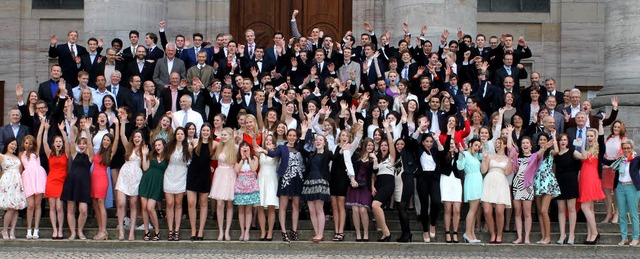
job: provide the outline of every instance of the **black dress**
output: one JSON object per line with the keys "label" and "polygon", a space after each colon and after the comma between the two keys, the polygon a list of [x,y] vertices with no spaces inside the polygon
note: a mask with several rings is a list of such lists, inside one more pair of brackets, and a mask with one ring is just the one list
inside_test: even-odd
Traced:
{"label": "black dress", "polygon": [[211,156],[209,148],[209,143],[202,143],[200,150],[200,155],[197,155],[195,151],[193,152],[192,159],[188,167],[187,176],[187,181],[186,188],[188,191],[192,191],[200,193],[209,193],[211,190],[211,186],[212,182],[210,177],[211,173],[210,166]]}
{"label": "black dress", "polygon": [[340,146],[336,146],[335,152],[332,159],[331,173],[330,184],[329,182],[331,196],[346,196],[350,180],[347,174],[347,170],[345,161],[344,156],[339,152],[342,150]]}
{"label": "black dress", "polygon": [[570,146],[570,150],[561,155],[560,154],[556,155],[554,161],[556,164],[556,179],[557,179],[561,194],[555,199],[564,200],[577,198],[579,197],[578,180],[578,173],[581,167],[581,161],[574,158],[573,155],[575,148]]}
{"label": "black dress", "polygon": [[70,201],[87,203],[91,203],[91,176],[90,169],[92,164],[89,159],[88,155],[84,153],[77,153],[75,157],[72,161],[71,166],[64,183],[61,198],[62,201]]}
{"label": "black dress", "polygon": [[[120,136],[121,138],[118,143],[117,142],[118,146],[116,153],[114,154],[110,164],[110,168],[113,169],[119,169],[124,165],[125,161],[125,154],[126,152],[125,147],[122,141],[122,137],[127,137],[128,141],[135,129],[134,129],[133,125],[130,121],[129,123],[125,124],[125,135],[127,136]],[[114,130],[115,130],[115,124],[110,127]]]}

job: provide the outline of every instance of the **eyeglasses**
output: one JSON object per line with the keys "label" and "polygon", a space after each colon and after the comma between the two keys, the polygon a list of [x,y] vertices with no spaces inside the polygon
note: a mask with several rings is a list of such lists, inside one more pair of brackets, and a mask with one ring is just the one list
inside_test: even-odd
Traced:
{"label": "eyeglasses", "polygon": [[48,108],[45,106],[41,106],[43,107],[36,107],[36,109],[44,109]]}

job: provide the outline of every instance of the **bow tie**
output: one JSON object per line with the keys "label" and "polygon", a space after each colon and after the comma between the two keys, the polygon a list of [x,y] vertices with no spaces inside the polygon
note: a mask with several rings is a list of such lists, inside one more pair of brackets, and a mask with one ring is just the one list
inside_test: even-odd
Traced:
{"label": "bow tie", "polygon": [[255,61],[257,62],[263,62],[263,60],[262,59],[258,59],[258,60]]}
{"label": "bow tie", "polygon": [[244,93],[245,96],[250,96],[252,94],[250,93]]}

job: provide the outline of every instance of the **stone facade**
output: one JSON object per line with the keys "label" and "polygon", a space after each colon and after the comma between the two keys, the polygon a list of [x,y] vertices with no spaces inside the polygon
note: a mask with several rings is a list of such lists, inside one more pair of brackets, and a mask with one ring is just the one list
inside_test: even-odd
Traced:
{"label": "stone facade", "polygon": [[[604,85],[605,45],[605,36],[605,0],[551,0],[550,13],[489,13],[476,11],[477,0],[402,0],[398,1],[382,0],[353,0],[353,31],[356,36],[363,32],[362,25],[365,21],[371,22],[379,36],[387,27],[393,31],[392,45],[402,37],[401,22],[408,22],[414,38],[418,35],[421,25],[426,23],[429,28],[426,36],[433,42],[438,42],[442,29],[447,28],[450,32],[450,39],[455,38],[455,28],[461,26],[464,32],[473,35],[480,33],[490,36],[505,32],[518,36],[524,36],[533,51],[533,58],[523,61],[529,70],[540,71],[544,77],[553,77],[558,80],[560,89],[571,88],[576,85]],[[85,0],[85,10],[32,10],[30,0],[6,2],[0,9],[0,20],[3,25],[0,34],[0,55],[6,60],[0,64],[0,79],[5,81],[4,103],[5,111],[15,104],[14,87],[17,82],[21,82],[27,90],[35,90],[39,83],[48,79],[48,67],[56,60],[50,61],[47,57],[48,40],[51,34],[56,34],[60,42],[65,42],[67,30],[74,29],[80,31],[79,44],[84,45],[90,36],[103,37],[107,46],[113,37],[119,37],[128,46],[128,30],[137,29],[143,34],[150,31],[157,32],[157,21],[164,19],[167,23],[167,35],[171,41],[178,32],[188,35],[196,31],[202,32],[212,40],[217,33],[229,31],[230,0]],[[130,17],[142,17],[137,20]]]}

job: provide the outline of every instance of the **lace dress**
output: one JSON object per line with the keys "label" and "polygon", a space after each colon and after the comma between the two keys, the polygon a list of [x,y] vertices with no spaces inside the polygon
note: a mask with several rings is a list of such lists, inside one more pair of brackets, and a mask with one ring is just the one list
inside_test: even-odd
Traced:
{"label": "lace dress", "polygon": [[488,203],[501,204],[506,205],[507,209],[511,207],[511,200],[509,184],[507,178],[505,174],[505,170],[509,162],[508,159],[503,159],[503,161],[491,160],[489,163],[489,169],[487,174],[484,179],[483,184],[483,189],[481,201]]}
{"label": "lace dress", "polygon": [[125,163],[120,170],[116,187],[116,191],[117,190],[123,193],[128,196],[137,196],[139,188],[140,181],[143,173],[141,167],[141,158],[135,153],[137,152],[132,152],[129,160],[125,162]]}
{"label": "lace dress", "polygon": [[8,209],[19,210],[26,208],[26,197],[23,191],[21,175],[19,170],[21,162],[18,158],[10,157],[5,155],[5,158],[1,165],[3,173],[0,179],[0,209],[4,210]]}
{"label": "lace dress", "polygon": [[183,161],[183,154],[182,149],[176,148],[170,157],[170,160],[163,177],[163,192],[171,194],[177,194],[184,193],[186,189],[187,181],[188,161]]}

